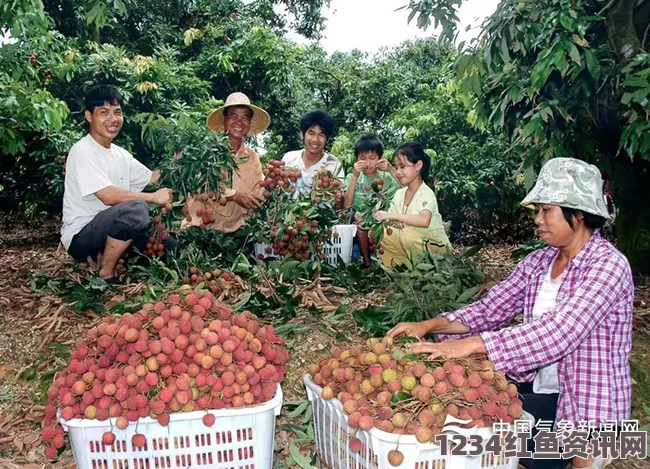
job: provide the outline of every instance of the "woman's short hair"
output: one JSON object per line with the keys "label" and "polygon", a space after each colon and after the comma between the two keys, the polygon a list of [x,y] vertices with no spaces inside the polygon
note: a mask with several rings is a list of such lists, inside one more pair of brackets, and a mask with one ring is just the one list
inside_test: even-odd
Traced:
{"label": "woman's short hair", "polygon": [[574,228],[574,222],[576,218],[581,216],[584,222],[585,226],[591,230],[601,229],[606,223],[606,219],[602,216],[596,215],[582,211],[582,210],[564,207],[561,207],[564,217],[567,222],[572,229]]}

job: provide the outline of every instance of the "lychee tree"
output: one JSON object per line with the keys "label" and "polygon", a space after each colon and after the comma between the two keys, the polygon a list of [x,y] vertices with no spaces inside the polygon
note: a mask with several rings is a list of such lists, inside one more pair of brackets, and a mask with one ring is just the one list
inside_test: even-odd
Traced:
{"label": "lychee tree", "polygon": [[[162,208],[154,208],[155,237],[162,238],[167,236],[166,231],[178,230],[183,219],[191,221],[187,203],[190,196],[203,206],[196,211],[202,216],[201,228],[205,228],[208,223],[214,222],[214,214],[209,202],[214,201],[226,202],[223,196],[223,186],[232,184],[232,176],[237,164],[232,153],[232,149],[225,136],[213,133],[200,126],[175,119],[158,117],[155,121],[149,121],[144,127],[144,133],[152,140],[156,138],[156,143],[163,151],[165,155],[159,167],[161,175],[159,185],[173,189],[173,201]],[[194,116],[186,112],[185,117]]]}
{"label": "lychee tree", "polygon": [[[545,1],[502,1],[493,15],[484,22],[482,33],[458,59],[457,69],[462,89],[475,97],[475,111],[480,121],[506,133],[515,148],[522,156],[522,168],[529,186],[534,182],[535,170],[552,157],[576,157],[598,165],[612,181],[611,189],[619,209],[616,225],[617,243],[627,256],[635,272],[648,274],[650,270],[650,213],[641,201],[650,200],[650,127],[647,123],[650,112],[650,55],[646,53],[650,28],[650,3],[646,0],[549,0]],[[455,10],[462,0],[410,0],[411,17],[418,15],[418,26],[426,27],[432,18],[450,26],[446,32],[452,31],[456,19]]]}

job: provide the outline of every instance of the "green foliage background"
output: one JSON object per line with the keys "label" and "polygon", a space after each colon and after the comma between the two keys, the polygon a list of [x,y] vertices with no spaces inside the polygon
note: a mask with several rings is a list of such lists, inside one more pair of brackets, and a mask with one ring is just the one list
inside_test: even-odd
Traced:
{"label": "green foliage background", "polygon": [[493,16],[485,21],[482,34],[469,44],[452,45],[460,0],[410,0],[406,7],[419,27],[443,26],[439,35],[368,55],[360,52],[326,54],[318,45],[301,46],[286,38],[289,28],[317,40],[325,25],[321,11],[328,1],[282,0],[153,3],[149,0],[90,1],[13,0],[0,6],[0,27],[10,30],[15,42],[0,46],[0,205],[6,210],[59,212],[65,156],[73,142],[83,134],[82,95],[95,82],[115,83],[126,97],[126,123],[118,143],[126,147],[151,167],[179,149],[168,129],[178,126],[184,134],[195,132],[197,142],[205,139],[204,117],[232,91],[243,91],[272,115],[272,124],[263,141],[269,159],[301,146],[297,129],[300,116],[309,109],[325,108],[336,118],[338,129],[330,148],[350,168],[353,163],[353,142],[360,134],[375,133],[383,139],[388,154],[407,138],[423,141],[434,161],[431,184],[435,186],[443,216],[452,222],[452,238],[470,242],[504,236],[521,237],[528,225],[517,204],[543,162],[554,156],[571,156],[591,161],[607,172],[619,207],[616,237],[637,271],[647,271],[650,254],[650,215],[641,201],[650,199],[649,56],[646,51],[650,18],[650,0],[586,0],[502,1]]}
{"label": "green foliage background", "polygon": [[256,2],[246,5],[239,1],[184,3],[163,6],[145,1],[126,3],[113,8],[101,3],[69,2],[59,9],[55,2],[44,4],[45,27],[19,30],[17,42],[0,47],[0,114],[9,118],[0,119],[0,184],[6,189],[0,193],[0,202],[5,210],[60,212],[66,152],[84,132],[82,100],[85,90],[96,82],[115,84],[125,96],[125,125],[117,143],[127,148],[148,166],[158,166],[190,141],[206,141],[205,116],[232,91],[243,91],[272,115],[272,124],[263,144],[268,158],[279,157],[288,150],[299,148],[298,122],[303,113],[314,108],[327,109],[337,120],[337,135],[331,146],[349,171],[354,163],[353,147],[355,139],[364,134],[377,134],[384,142],[388,156],[403,141],[416,138],[426,146],[434,160],[432,184],[436,185],[444,217],[451,220],[454,232],[466,232],[467,210],[474,210],[473,222],[490,228],[496,220],[510,220],[517,212],[516,200],[524,191],[514,183],[519,157],[508,150],[504,138],[477,130],[468,120],[469,100],[452,82],[457,51],[433,38],[405,44],[372,56],[358,52],[327,54],[318,46],[309,47],[290,42],[285,36],[287,24],[314,38],[323,26],[313,2],[285,2],[295,21],[274,14],[269,3]]}

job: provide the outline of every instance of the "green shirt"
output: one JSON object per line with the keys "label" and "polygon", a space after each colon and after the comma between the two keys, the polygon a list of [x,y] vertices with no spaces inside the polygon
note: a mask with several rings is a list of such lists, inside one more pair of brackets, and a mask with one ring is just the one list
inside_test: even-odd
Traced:
{"label": "green shirt", "polygon": [[424,210],[429,210],[432,214],[430,225],[426,228],[413,227],[422,232],[423,238],[427,238],[449,246],[451,246],[445,230],[442,218],[438,210],[437,201],[433,190],[423,182],[414,195],[409,206],[405,205],[406,186],[396,191],[391,203],[389,212],[414,215],[418,215]]}
{"label": "green shirt", "polygon": [[[383,189],[386,193],[389,200],[400,186],[394,177],[388,172],[378,171],[376,176],[370,177],[362,172],[358,176],[354,195],[353,208],[354,210],[358,211],[365,198],[372,194],[374,192],[370,186],[374,180],[379,178],[383,180]],[[345,180],[345,189],[349,187],[353,174],[348,174]]]}

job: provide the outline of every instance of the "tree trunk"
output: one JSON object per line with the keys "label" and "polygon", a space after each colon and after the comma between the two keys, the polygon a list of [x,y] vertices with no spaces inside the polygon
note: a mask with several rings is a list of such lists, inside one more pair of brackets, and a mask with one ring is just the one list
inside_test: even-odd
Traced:
{"label": "tree trunk", "polygon": [[610,185],[618,211],[615,225],[616,229],[617,246],[627,257],[635,275],[650,275],[650,162],[639,158],[632,161],[625,155],[620,155],[612,161],[612,170],[610,180]]}
{"label": "tree trunk", "polygon": [[636,33],[634,22],[634,13],[635,5],[637,0],[611,0],[614,2],[606,14],[606,21],[609,40],[613,46],[616,53],[624,60],[628,60],[637,54],[641,48],[641,43]]}
{"label": "tree trunk", "polygon": [[[638,157],[632,160],[625,154],[619,154],[611,159],[611,188],[618,211],[616,226],[617,247],[628,257],[634,275],[650,275],[650,194],[650,162]],[[622,61],[627,61],[640,52],[641,42],[635,30],[634,17],[636,0],[612,0],[611,6],[606,13],[606,20],[608,36],[614,50]]]}

